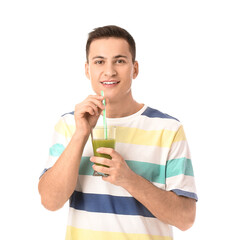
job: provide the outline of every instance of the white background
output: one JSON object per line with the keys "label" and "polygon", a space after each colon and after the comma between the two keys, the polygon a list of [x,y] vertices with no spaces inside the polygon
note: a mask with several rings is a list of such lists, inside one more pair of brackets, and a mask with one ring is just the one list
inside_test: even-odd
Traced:
{"label": "white background", "polygon": [[85,53],[85,46],[87,35],[93,28],[105,25],[116,24],[128,30],[135,38],[137,45],[137,59],[140,65],[140,73],[133,85],[134,96],[137,101],[147,104],[177,118],[183,123],[191,150],[199,198],[195,225],[185,233],[174,228],[175,239],[232,239],[232,205],[233,201],[232,186],[232,149],[233,123],[232,110],[233,54],[233,12],[232,1],[198,1],[148,1],[125,0],[111,1],[53,1],[49,0],[31,1],[23,0],[19,1],[3,0],[0,3],[0,127],[1,166],[0,183],[1,198],[0,211],[1,224],[0,239],[49,239],[64,240],[69,205],[56,212],[49,212],[42,207],[37,189],[38,179],[48,155],[48,150],[54,125],[62,113],[73,111],[75,104],[83,100],[92,91],[84,73]]}

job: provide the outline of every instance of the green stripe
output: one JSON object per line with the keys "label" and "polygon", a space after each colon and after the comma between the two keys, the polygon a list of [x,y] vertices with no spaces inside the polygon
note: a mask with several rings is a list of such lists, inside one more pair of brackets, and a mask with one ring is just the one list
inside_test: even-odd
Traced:
{"label": "green stripe", "polygon": [[[152,182],[158,183],[165,184],[165,174],[167,178],[175,176],[182,174],[190,176],[194,176],[192,164],[190,159],[184,158],[180,158],[178,159],[174,159],[170,160],[167,162],[167,166],[161,165],[145,162],[141,162],[129,160],[126,160],[127,165],[137,174],[143,177],[149,181]],[[90,157],[82,157],[82,159],[80,165],[79,174],[82,175],[92,175],[93,173],[92,162],[90,162]]]}
{"label": "green stripe", "polygon": [[151,163],[144,162],[130,161],[126,160],[126,162],[131,169],[137,174],[143,177],[149,181],[158,183],[165,184],[165,166]]}
{"label": "green stripe", "polygon": [[49,150],[49,152],[50,156],[59,157],[61,155],[65,148],[64,145],[60,144],[54,144]]}
{"label": "green stripe", "polygon": [[80,164],[79,173],[81,175],[93,175],[94,170],[93,170],[92,166],[93,164],[94,163],[90,162],[90,157],[82,157]]}
{"label": "green stripe", "polygon": [[190,159],[184,157],[184,158],[173,159],[168,161],[167,163],[166,172],[166,176],[167,178],[175,176],[182,174],[190,176],[194,176],[192,164]]}
{"label": "green stripe", "polygon": [[[144,162],[140,162],[128,160],[126,160],[127,165],[137,174],[152,182],[161,183],[161,184],[165,184],[165,166],[151,163]],[[79,174],[82,175],[92,175],[93,173],[92,165],[94,164],[91,162],[90,161],[90,157],[82,157],[82,159],[80,165]]]}

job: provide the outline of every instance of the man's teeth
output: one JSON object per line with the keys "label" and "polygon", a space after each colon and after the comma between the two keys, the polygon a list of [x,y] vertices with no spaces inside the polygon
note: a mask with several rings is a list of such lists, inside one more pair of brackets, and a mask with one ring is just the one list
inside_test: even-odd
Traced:
{"label": "man's teeth", "polygon": [[118,82],[103,82],[103,84],[111,85],[112,84],[116,84]]}

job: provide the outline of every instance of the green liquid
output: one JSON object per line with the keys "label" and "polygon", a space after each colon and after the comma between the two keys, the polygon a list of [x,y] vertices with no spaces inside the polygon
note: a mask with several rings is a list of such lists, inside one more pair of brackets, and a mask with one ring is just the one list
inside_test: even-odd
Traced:
{"label": "green liquid", "polygon": [[[92,140],[93,149],[94,153],[94,156],[101,157],[105,158],[112,159],[110,155],[106,154],[104,154],[96,152],[97,149],[101,147],[112,148],[114,149],[115,147],[115,139],[96,139]],[[103,166],[107,167],[107,166],[100,164],[96,164],[99,165]]]}

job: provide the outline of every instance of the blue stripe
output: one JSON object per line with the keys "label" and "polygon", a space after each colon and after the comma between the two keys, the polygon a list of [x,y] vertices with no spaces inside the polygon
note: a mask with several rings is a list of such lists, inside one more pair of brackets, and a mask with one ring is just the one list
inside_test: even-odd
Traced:
{"label": "blue stripe", "polygon": [[68,114],[74,115],[74,111],[66,113],[61,116],[62,117]]}
{"label": "blue stripe", "polygon": [[155,109],[148,107],[147,107],[145,111],[141,114],[150,118],[164,118],[173,119],[179,121],[179,120],[167,114],[161,112]]}
{"label": "blue stripe", "polygon": [[185,196],[186,197],[196,199],[194,200],[198,201],[198,198],[196,193],[185,191],[178,189],[172,189],[174,190],[170,190],[180,196]]}
{"label": "blue stripe", "polygon": [[132,197],[126,197],[116,196],[101,194],[96,194],[84,193],[75,191],[72,195],[70,199],[70,207],[74,208],[74,209],[87,211],[92,212],[110,213],[126,215],[138,215],[146,217],[154,217],[143,205],[134,198]]}
{"label": "blue stripe", "polygon": [[47,169],[46,167],[41,174],[39,178],[39,179],[43,176],[45,172],[47,172],[50,168]]}

